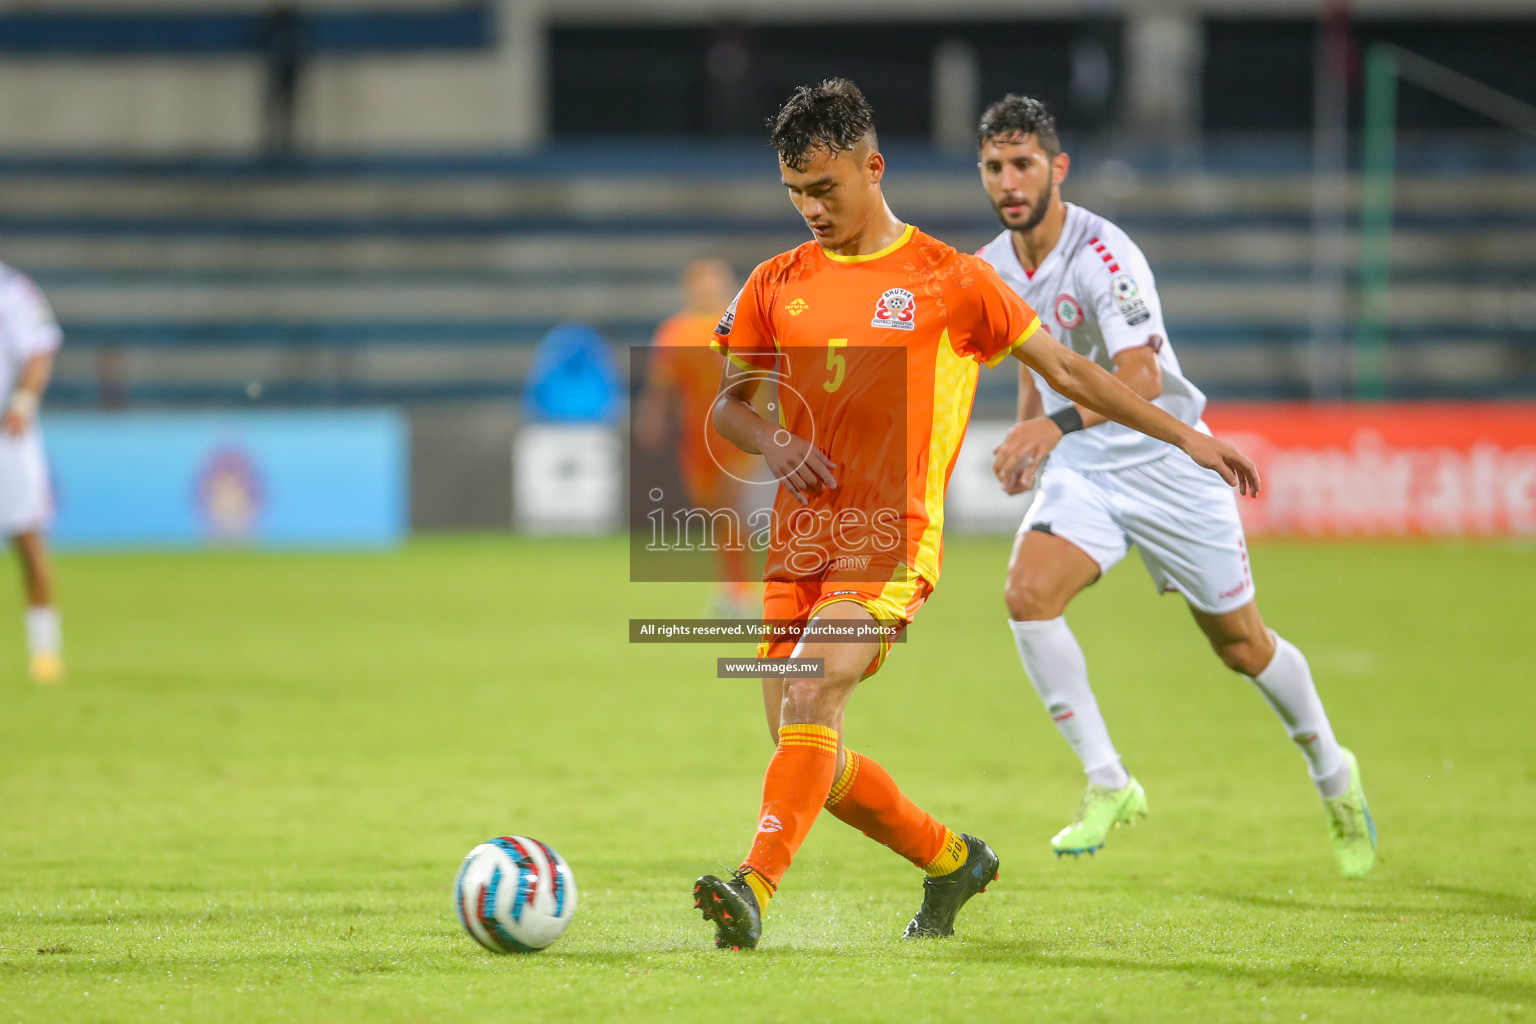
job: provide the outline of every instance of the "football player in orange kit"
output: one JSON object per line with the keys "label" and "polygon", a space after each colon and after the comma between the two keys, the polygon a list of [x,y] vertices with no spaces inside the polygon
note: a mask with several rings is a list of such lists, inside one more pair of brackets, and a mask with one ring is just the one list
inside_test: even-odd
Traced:
{"label": "football player in orange kit", "polygon": [[[635,419],[636,441],[647,452],[657,452],[665,441],[669,408],[677,417],[676,454],[684,495],[690,507],[710,512],[721,509],[738,510],[746,499],[746,482],[755,479],[761,460],[728,444],[709,445],[709,413],[717,397],[722,358],[712,350],[713,329],[730,300],[736,279],[728,265],[718,258],[691,260],[682,273],[685,308],[664,321],[656,330],[645,389],[637,402]],[[760,597],[745,546],[722,545],[716,552],[717,591],[711,602],[711,613],[723,618],[758,616]]]}
{"label": "football player in orange kit", "polygon": [[[853,82],[835,79],[797,90],[775,117],[771,135],[788,195],[814,236],[811,241],[756,268],[716,329],[718,348],[728,359],[714,412],[715,429],[742,450],[761,454],[781,485],[775,500],[765,576],[765,618],[804,621],[800,639],[764,643],[758,656],[821,661],[821,675],[764,677],[765,710],[776,747],[766,772],[756,834],[749,852],[730,879],[704,875],[694,886],[694,904],[715,926],[717,947],[752,948],[760,940],[762,912],[822,807],[926,871],[922,904],[904,932],[909,937],[949,936],[959,908],[997,876],[998,857],[983,841],[948,829],[906,798],[879,764],[842,746],[843,711],[856,684],[878,669],[890,646],[879,630],[908,624],[939,578],[944,492],[966,427],[980,364],[995,365],[1011,354],[1041,374],[1056,390],[1092,410],[1175,445],[1246,493],[1258,490],[1254,465],[1230,445],[1197,431],[1142,399],[1100,367],[1052,340],[1030,308],[981,260],[959,252],[896,218],[882,196],[885,162],[878,149],[871,108]],[[781,398],[775,423],[760,417],[751,400],[771,380]],[[837,635],[852,629],[868,639]]]}

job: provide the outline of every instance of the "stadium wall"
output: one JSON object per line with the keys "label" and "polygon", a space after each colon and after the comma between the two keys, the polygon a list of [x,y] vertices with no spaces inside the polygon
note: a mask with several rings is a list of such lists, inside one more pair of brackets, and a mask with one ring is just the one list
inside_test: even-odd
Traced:
{"label": "stadium wall", "polygon": [[178,548],[206,546],[334,547],[381,547],[402,541],[408,524],[407,468],[409,443],[405,419],[390,409],[315,412],[68,414],[44,416],[44,428],[57,516],[51,533],[62,547]]}
{"label": "stadium wall", "polygon": [[[332,27],[304,45],[296,118],[296,149],[319,157],[360,152],[517,151],[539,146],[549,131],[549,38],[563,28],[708,28],[844,22],[837,39],[865,46],[857,25],[932,20],[935,7],[919,0],[732,0],[483,0],[466,4],[457,0],[304,0],[284,5]],[[263,51],[260,24],[278,5],[207,0],[96,0],[51,3],[37,10],[0,5],[0,142],[7,153],[80,153],[128,155],[251,154],[260,148],[272,53]],[[1310,22],[1318,13],[1312,0],[1198,0],[1177,4],[1149,0],[1087,6],[1075,0],[963,0],[943,6],[943,18],[957,22],[1060,20],[1097,24],[1124,46],[1122,130],[1179,137],[1193,131],[1199,115],[1203,20],[1290,19],[1302,32],[1301,61],[1310,59]],[[1442,0],[1357,0],[1352,11],[1360,19],[1530,18],[1528,0],[1468,0],[1450,9]],[[976,55],[961,48],[958,62],[938,59],[916,73],[922,84],[954,101],[941,109],[961,108]],[[658,55],[649,70],[663,78],[677,71]],[[180,18],[177,34],[152,22]],[[402,29],[412,18],[436,29]],[[1117,19],[1124,21],[1124,34],[1104,28]]]}
{"label": "stadium wall", "polygon": [[1536,536],[1536,406],[1524,403],[1220,404],[1207,411],[1212,430],[1236,444],[1258,464],[1264,482],[1260,497],[1239,502],[1246,528],[1253,535],[1391,537]]}
{"label": "stadium wall", "polygon": [[[184,547],[208,545],[353,547],[396,544],[407,530],[509,530],[519,515],[513,506],[514,476],[528,492],[530,466],[517,464],[519,424],[511,409],[490,406],[401,414],[387,410],[312,412],[52,414],[44,426],[59,513],[55,534],[65,547]],[[1238,503],[1251,535],[1353,538],[1536,536],[1536,403],[1388,403],[1384,404],[1216,403],[1206,413],[1214,431],[1237,444],[1258,463],[1265,484],[1261,496]],[[990,473],[991,451],[1012,423],[985,419],[972,422],[954,471],[947,503],[948,528],[955,532],[1006,533],[1014,531],[1031,497],[1002,495]],[[618,459],[594,467],[602,493],[622,494],[624,469]],[[546,466],[554,490],[569,486],[570,466]],[[623,434],[613,430],[615,448],[623,449]]]}
{"label": "stadium wall", "polygon": [[[1215,433],[1235,444],[1257,463],[1263,482],[1260,497],[1238,499],[1245,527],[1251,536],[1358,538],[1458,537],[1536,537],[1536,403],[1212,403],[1205,418]],[[1006,420],[973,421],[952,478],[946,514],[953,529],[974,532],[1012,532],[1021,520],[1032,495],[1009,497],[1000,492],[991,474],[991,451],[1012,424]]]}
{"label": "stadium wall", "polygon": [[[168,4],[152,2],[101,6],[50,5],[46,14],[0,12],[0,143],[10,153],[153,155],[249,155],[261,147],[269,68],[261,39],[264,5]],[[331,15],[330,28],[301,51],[294,140],[301,151],[320,154],[378,151],[515,150],[536,145],[544,137],[543,17],[538,5],[517,0],[492,0],[484,6],[485,38],[458,26],[465,4],[399,5],[383,0],[371,14]],[[391,14],[403,8],[421,21],[421,32]],[[445,24],[431,32],[433,8],[443,9]]]}
{"label": "stadium wall", "polygon": [[[619,22],[751,20],[848,19],[887,20],[902,18],[932,18],[936,6],[929,0],[787,0],[560,0],[550,5],[550,17],[561,22],[592,21]],[[1128,16],[1173,14],[1315,17],[1320,7],[1316,0],[1129,0],[1097,4],[1074,0],[954,0],[941,6],[949,17],[1045,17],[1080,16],[1097,8],[1111,8]],[[1355,16],[1504,16],[1529,14],[1529,0],[1467,0],[1452,7],[1444,0],[1354,0],[1350,5]]]}

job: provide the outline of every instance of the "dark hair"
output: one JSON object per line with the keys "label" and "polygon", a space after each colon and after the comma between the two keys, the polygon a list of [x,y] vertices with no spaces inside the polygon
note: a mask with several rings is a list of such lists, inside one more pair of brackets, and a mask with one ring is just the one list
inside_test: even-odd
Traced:
{"label": "dark hair", "polygon": [[1043,102],[1037,99],[1010,93],[992,104],[982,114],[977,131],[977,151],[987,142],[996,139],[1009,139],[1034,136],[1042,150],[1052,157],[1060,153],[1061,148],[1054,118]]}
{"label": "dark hair", "polygon": [[877,145],[872,108],[856,85],[848,79],[834,77],[814,86],[800,86],[769,122],[771,141],[782,161],[795,171],[803,171],[808,157],[814,150],[821,149],[834,156],[853,149],[866,140],[873,146]]}

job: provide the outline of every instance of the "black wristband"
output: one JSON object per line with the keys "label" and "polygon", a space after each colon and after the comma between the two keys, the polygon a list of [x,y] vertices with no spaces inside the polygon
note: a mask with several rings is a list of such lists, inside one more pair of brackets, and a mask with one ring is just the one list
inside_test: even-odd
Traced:
{"label": "black wristband", "polygon": [[1084,429],[1084,425],[1081,413],[1075,405],[1070,405],[1063,409],[1051,414],[1048,418],[1056,424],[1064,436],[1073,432]]}

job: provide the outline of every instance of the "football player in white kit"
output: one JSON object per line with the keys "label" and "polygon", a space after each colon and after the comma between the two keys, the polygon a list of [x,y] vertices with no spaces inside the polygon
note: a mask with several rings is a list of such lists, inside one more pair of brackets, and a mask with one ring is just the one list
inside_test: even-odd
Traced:
{"label": "football player in white kit", "polygon": [[53,510],[37,413],[52,371],[54,357],[63,336],[45,297],[28,277],[0,263],[0,536],[10,537],[22,563],[26,600],[25,623],[32,679],[40,683],[57,683],[63,679],[60,623],[53,596],[53,580],[43,533]]}
{"label": "football player in white kit", "polygon": [[[1301,651],[1265,626],[1258,610],[1235,494],[1220,478],[1172,447],[1075,405],[1022,367],[1018,421],[995,452],[994,472],[1010,494],[1038,487],[1015,540],[1005,588],[1010,624],[1025,671],[1065,739],[1081,759],[1089,783],[1075,820],[1051,839],[1057,854],[1093,852],[1103,846],[1110,830],[1147,812],[1144,788],[1123,766],[1089,684],[1085,656],[1062,614],[1071,598],[1117,564],[1134,544],[1159,591],[1180,593],[1223,663],[1253,681],[1299,748],[1325,807],[1333,851],[1345,877],[1362,877],[1375,863],[1376,839],[1354,756],[1337,742]],[[977,130],[981,180],[1005,230],[979,252],[1034,309],[1059,341],[1114,372],[1129,388],[1199,430],[1206,396],[1183,376],[1168,337],[1152,272],[1139,248],[1115,225],[1060,198],[1069,167],[1049,111],[1038,100],[1010,95],[987,109]]]}

